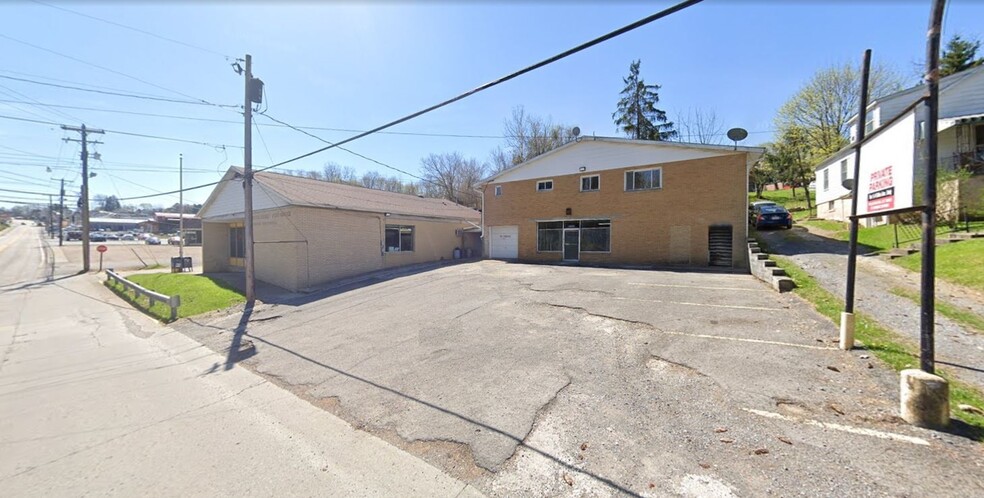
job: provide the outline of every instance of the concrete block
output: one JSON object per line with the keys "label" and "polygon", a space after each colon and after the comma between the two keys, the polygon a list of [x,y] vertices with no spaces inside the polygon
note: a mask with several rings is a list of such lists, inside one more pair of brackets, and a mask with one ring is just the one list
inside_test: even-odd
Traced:
{"label": "concrete block", "polygon": [[765,260],[760,262],[765,266],[763,267],[776,267],[777,265],[776,261],[770,260]]}
{"label": "concrete block", "polygon": [[768,260],[769,256],[768,254],[760,253],[755,253],[753,259],[758,260]]}
{"label": "concrete block", "polygon": [[752,253],[760,253],[762,252],[761,248],[757,247],[752,247],[750,245],[749,249],[749,252]]}
{"label": "concrete block", "polygon": [[780,292],[787,292],[792,290],[796,287],[794,282],[791,278],[783,276],[776,276],[772,278],[772,284],[775,289]]}
{"label": "concrete block", "polygon": [[765,270],[769,275],[774,276],[786,276],[785,270],[781,268],[775,267],[769,267],[771,268],[766,268]]}
{"label": "concrete block", "polygon": [[915,426],[933,429],[943,429],[949,425],[949,389],[947,381],[941,377],[916,369],[906,369],[901,372],[901,417],[907,422]]}

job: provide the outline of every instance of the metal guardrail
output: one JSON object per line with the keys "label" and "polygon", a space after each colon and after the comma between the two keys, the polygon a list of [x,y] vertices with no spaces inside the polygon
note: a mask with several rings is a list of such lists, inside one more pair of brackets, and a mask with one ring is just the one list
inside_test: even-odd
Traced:
{"label": "metal guardrail", "polygon": [[177,319],[177,311],[180,304],[180,295],[169,296],[152,291],[130,281],[116,273],[110,269],[106,269],[107,279],[120,284],[124,287],[124,292],[129,291],[133,291],[135,299],[143,295],[147,296],[149,301],[149,306],[153,306],[154,302],[160,302],[169,306],[170,310],[170,321]]}
{"label": "metal guardrail", "polygon": [[[894,224],[894,247],[899,248],[903,244],[922,240],[921,211],[912,211],[897,216]],[[966,206],[955,209],[937,212],[937,219],[936,234],[940,235],[962,231],[970,232],[970,218]]]}

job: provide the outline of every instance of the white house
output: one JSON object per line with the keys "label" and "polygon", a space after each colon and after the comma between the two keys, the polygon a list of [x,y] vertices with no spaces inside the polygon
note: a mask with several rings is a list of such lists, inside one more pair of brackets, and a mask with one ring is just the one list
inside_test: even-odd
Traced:
{"label": "white house", "polygon": [[[919,165],[910,158],[918,153],[915,141],[924,137],[925,125],[918,112],[899,118],[900,114],[924,95],[925,87],[920,85],[872,101],[868,106],[865,133],[869,135],[889,124],[893,129],[879,131],[878,144],[866,145],[862,152],[862,168],[867,170],[871,163],[880,163],[885,166],[862,175],[861,189],[873,181],[871,175],[889,168],[894,193],[900,197],[892,200],[891,206],[900,207],[913,203],[913,187],[917,185],[919,176],[914,170]],[[967,167],[979,174],[984,173],[984,65],[941,78],[939,99],[940,103],[938,127],[938,163],[941,170]],[[829,157],[816,167],[817,216],[826,219],[847,220],[850,213],[851,192],[843,186],[846,179],[853,178],[855,150],[850,145]],[[857,115],[849,121],[851,144],[857,140]],[[869,226],[888,222],[887,217],[874,217],[865,219],[863,224]],[[859,212],[865,213],[868,199],[862,196]],[[887,207],[890,203],[882,202],[882,207]]]}

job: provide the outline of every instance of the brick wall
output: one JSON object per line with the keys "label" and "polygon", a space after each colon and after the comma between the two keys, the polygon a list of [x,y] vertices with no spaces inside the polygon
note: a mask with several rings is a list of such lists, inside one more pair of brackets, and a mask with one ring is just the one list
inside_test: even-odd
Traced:
{"label": "brick wall", "polygon": [[[732,256],[735,268],[748,268],[745,244],[747,204],[746,153],[736,153],[716,157],[654,165],[662,168],[662,189],[625,192],[624,187],[624,171],[643,169],[647,167],[624,168],[588,173],[600,175],[600,191],[580,193],[580,173],[572,163],[572,174],[550,177],[554,182],[553,191],[536,192],[537,179],[488,184],[485,188],[485,226],[515,225],[519,226],[519,259],[533,261],[561,261],[562,253],[537,253],[536,220],[589,219],[611,219],[611,253],[581,253],[580,260],[586,263],[602,263],[656,265],[675,264],[705,267],[708,263],[708,228],[713,225],[731,225],[733,229]],[[502,196],[494,196],[495,185],[502,185]],[[570,215],[565,214],[568,207],[572,210]]]}

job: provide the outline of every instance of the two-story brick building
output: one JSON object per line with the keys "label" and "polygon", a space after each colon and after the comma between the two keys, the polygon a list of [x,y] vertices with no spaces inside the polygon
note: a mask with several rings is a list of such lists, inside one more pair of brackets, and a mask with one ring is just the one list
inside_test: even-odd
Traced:
{"label": "two-story brick building", "polygon": [[656,266],[660,265],[746,267],[748,171],[765,151],[760,148],[586,137],[558,148],[482,181],[484,253],[490,258],[540,262]]}

